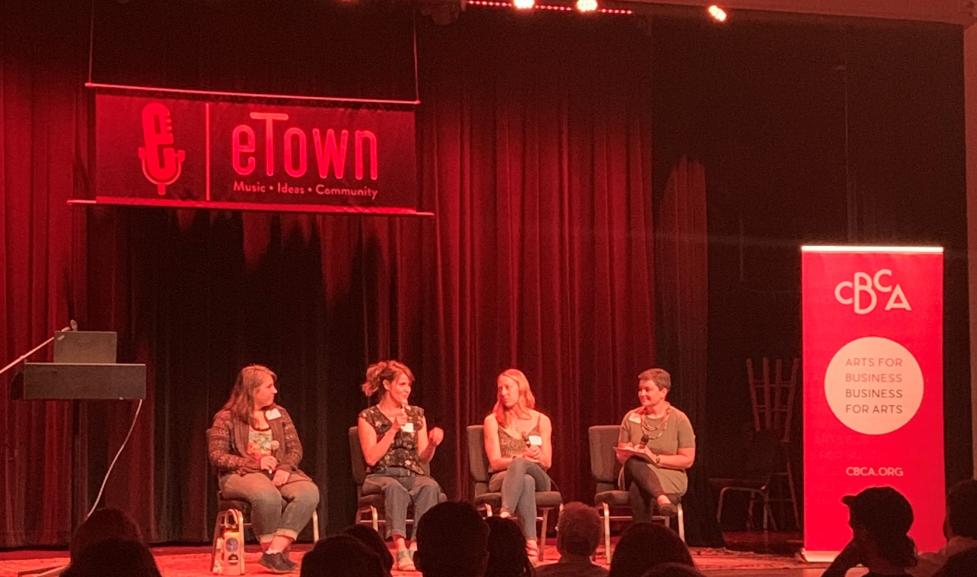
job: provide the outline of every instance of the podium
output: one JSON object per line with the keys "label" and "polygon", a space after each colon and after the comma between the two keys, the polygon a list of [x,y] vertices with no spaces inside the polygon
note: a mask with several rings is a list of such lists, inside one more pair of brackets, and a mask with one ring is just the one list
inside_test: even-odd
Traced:
{"label": "podium", "polygon": [[[126,438],[109,467],[102,484],[102,489],[131,434],[146,394],[146,364],[116,363],[117,333],[113,331],[79,331],[75,329],[76,325],[73,320],[69,328],[56,332],[52,337],[3,369],[0,374],[54,340],[53,362],[25,362],[23,371],[17,374],[13,381],[11,392],[14,400],[140,400]],[[61,574],[67,566],[57,566],[19,572],[17,576],[53,577]],[[74,453],[79,453],[77,433],[74,438]],[[101,488],[98,497],[92,511],[101,497]]]}
{"label": "podium", "polygon": [[15,378],[12,389],[13,399],[20,400],[127,400],[144,399],[146,390],[146,364],[116,363],[117,333],[112,331],[85,331],[69,330],[56,332],[54,339],[53,362],[26,362],[22,373]]}

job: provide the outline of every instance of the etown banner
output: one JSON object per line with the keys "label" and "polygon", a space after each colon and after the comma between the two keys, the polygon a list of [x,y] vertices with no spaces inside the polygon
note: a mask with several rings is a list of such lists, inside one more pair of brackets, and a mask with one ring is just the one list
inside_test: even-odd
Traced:
{"label": "etown banner", "polygon": [[97,93],[95,99],[95,203],[100,204],[276,211],[417,214],[417,192],[414,111],[384,110],[362,106],[355,107],[282,105],[261,101],[185,99],[143,95]]}
{"label": "etown banner", "polygon": [[804,556],[810,560],[831,560],[851,539],[848,510],[840,498],[873,486],[892,486],[911,502],[916,517],[910,533],[921,551],[937,550],[944,544],[942,529],[944,510],[943,365],[942,343],[943,293],[943,249],[938,247],[845,247],[806,246],[802,248],[802,284],[804,392]]}

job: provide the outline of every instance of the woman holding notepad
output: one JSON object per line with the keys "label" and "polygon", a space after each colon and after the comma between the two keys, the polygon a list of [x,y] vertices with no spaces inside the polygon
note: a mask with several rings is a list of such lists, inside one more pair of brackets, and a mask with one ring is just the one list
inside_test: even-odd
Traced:
{"label": "woman holding notepad", "polygon": [[497,376],[497,401],[492,411],[484,420],[484,447],[492,475],[489,480],[489,490],[502,493],[501,517],[514,516],[518,518],[527,543],[527,554],[534,563],[539,555],[536,526],[536,491],[549,491],[552,483],[547,471],[552,463],[552,426],[549,418],[535,409],[535,401],[526,375],[516,369],[508,369]]}
{"label": "woman holding notepad", "polygon": [[622,466],[620,483],[629,493],[635,521],[649,521],[656,507],[660,514],[672,516],[676,513],[675,503],[687,490],[688,482],[685,470],[692,466],[695,458],[695,435],[687,415],[665,400],[672,386],[669,373],[663,369],[651,368],[638,375],[638,398],[641,406],[630,411],[622,419],[618,442],[615,451],[617,460]]}

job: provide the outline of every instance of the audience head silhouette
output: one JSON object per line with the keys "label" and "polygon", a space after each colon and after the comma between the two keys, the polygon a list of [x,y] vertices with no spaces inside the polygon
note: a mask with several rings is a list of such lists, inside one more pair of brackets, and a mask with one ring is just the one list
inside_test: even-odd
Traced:
{"label": "audience head silhouette", "polygon": [[557,526],[557,547],[562,556],[569,554],[589,557],[593,555],[599,543],[601,534],[601,521],[596,511],[583,503],[574,501],[566,504],[560,514]]}
{"label": "audience head silhouette", "polygon": [[855,539],[867,554],[874,554],[891,564],[901,567],[910,567],[916,564],[915,544],[907,534],[913,522],[913,512],[910,504],[903,495],[891,487],[871,487],[855,495],[844,496],[842,500],[849,508],[851,525]]}
{"label": "audience head silhouette", "polygon": [[977,539],[977,479],[968,479],[955,484],[949,491],[947,497],[947,523],[950,535]]}
{"label": "audience head silhouette", "polygon": [[471,504],[462,502],[448,501],[434,506],[421,518],[416,530],[417,551],[413,560],[419,571],[426,577],[483,577],[486,567],[487,553],[488,527]]}
{"label": "audience head silhouette", "polygon": [[66,577],[96,577],[115,576],[138,577],[161,577],[153,556],[145,544],[138,541],[112,538],[93,543],[80,551],[69,567],[62,575]]}
{"label": "audience head silhouette", "polygon": [[75,560],[83,550],[94,544],[110,539],[115,539],[142,542],[142,535],[134,520],[122,510],[110,508],[95,510],[75,531],[71,538],[69,546],[71,561]]}
{"label": "audience head silhouette", "polygon": [[485,577],[520,577],[532,575],[532,566],[526,551],[526,540],[519,525],[509,518],[491,517],[485,520],[489,528],[488,543],[488,558]]}
{"label": "audience head silhouette", "polygon": [[390,576],[393,565],[393,558],[383,539],[375,530],[365,525],[351,525],[343,530],[343,533],[351,536],[357,539],[375,553],[380,559],[385,575]]}
{"label": "audience head silhouette", "polygon": [[312,550],[302,558],[300,577],[384,577],[385,573],[379,556],[372,550],[355,537],[347,534],[339,534],[328,537],[317,542]]}
{"label": "audience head silhouette", "polygon": [[631,525],[623,534],[613,555],[610,568],[609,577],[640,577],[651,568],[663,563],[674,562],[694,566],[689,549],[674,531],[661,525],[645,522],[639,522]]}

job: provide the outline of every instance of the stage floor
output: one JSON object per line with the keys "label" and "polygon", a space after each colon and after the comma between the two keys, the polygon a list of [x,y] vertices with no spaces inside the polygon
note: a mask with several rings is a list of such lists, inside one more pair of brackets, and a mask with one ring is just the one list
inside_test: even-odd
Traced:
{"label": "stage floor", "polygon": [[[825,565],[803,563],[796,555],[800,543],[799,535],[787,533],[764,533],[741,532],[726,534],[727,548],[691,548],[698,569],[711,577],[775,577],[820,577]],[[208,547],[185,547],[162,546],[152,548],[163,577],[197,577],[209,575],[210,551]],[[67,562],[67,551],[40,551],[21,550],[0,552],[0,577],[17,577],[25,572],[61,565]],[[246,556],[247,574],[271,574],[257,563],[259,556],[256,545],[251,545]],[[555,538],[547,542],[547,562],[556,561]],[[291,556],[298,561],[311,544],[298,544]],[[396,577],[414,577],[420,573],[393,571]],[[863,575],[864,569],[848,573],[852,577]],[[605,563],[602,555],[597,562]]]}

